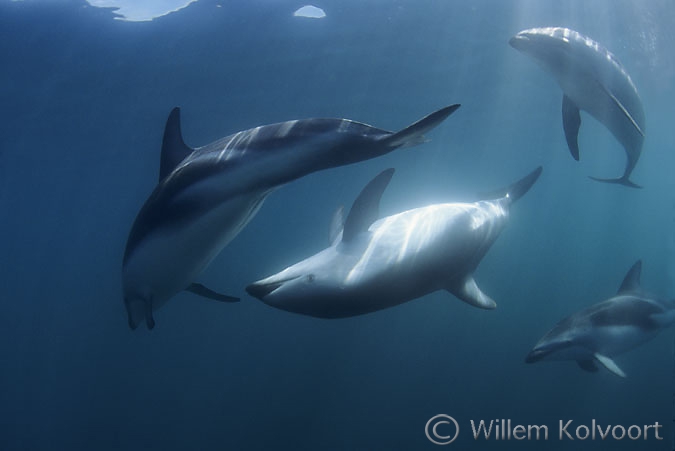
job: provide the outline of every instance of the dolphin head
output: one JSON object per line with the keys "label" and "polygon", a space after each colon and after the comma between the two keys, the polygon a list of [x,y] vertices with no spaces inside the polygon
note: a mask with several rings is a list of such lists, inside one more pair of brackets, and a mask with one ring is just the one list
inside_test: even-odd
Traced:
{"label": "dolphin head", "polygon": [[567,340],[553,340],[549,341],[541,340],[528,354],[525,359],[525,363],[535,363],[544,360],[560,360],[555,358],[557,352],[563,352],[571,346],[571,341]]}
{"label": "dolphin head", "polygon": [[556,326],[543,336],[525,358],[525,363],[532,363],[549,360],[557,361],[562,360],[582,360],[589,357],[592,353],[590,349],[583,344],[587,338],[584,325],[577,324],[574,317],[568,317],[559,322]]}
{"label": "dolphin head", "polygon": [[340,315],[327,306],[336,305],[336,298],[340,298],[346,295],[345,276],[335,249],[331,247],[278,273],[250,284],[246,287],[246,291],[252,296],[273,307],[288,311],[319,317],[336,317]]}
{"label": "dolphin head", "polygon": [[534,28],[521,31],[514,36],[509,40],[509,44],[517,50],[531,57],[544,68],[554,73],[563,72],[569,69],[569,65],[573,62],[571,56],[573,49],[579,47],[579,34],[572,30],[566,28],[554,27],[546,28]]}

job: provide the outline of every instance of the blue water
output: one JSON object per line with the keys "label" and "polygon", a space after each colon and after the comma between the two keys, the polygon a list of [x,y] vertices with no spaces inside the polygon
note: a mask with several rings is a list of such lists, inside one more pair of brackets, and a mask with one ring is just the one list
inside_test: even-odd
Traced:
{"label": "blue water", "polygon": [[[596,374],[582,372],[572,361],[526,365],[523,358],[541,336],[560,318],[613,295],[634,260],[643,259],[643,286],[668,298],[675,297],[675,136],[672,125],[675,90],[675,5],[670,0],[522,1],[347,0],[318,2],[328,16],[318,21],[291,17],[302,2],[251,0],[241,2],[202,0],[181,11],[144,24],[113,20],[111,12],[84,6],[84,2],[0,2],[0,294],[0,450],[269,450],[386,450],[435,449],[423,432],[428,418],[444,412],[460,422],[460,437],[446,449],[673,449],[673,329],[616,360],[629,376],[623,380],[602,369]],[[428,135],[432,142],[355,165],[312,174],[275,192],[247,228],[224,250],[199,280],[212,288],[243,297],[240,304],[219,304],[181,293],[155,314],[156,329],[129,331],[122,299],[121,264],[125,242],[135,215],[157,182],[161,137],[166,116],[173,106],[182,106],[184,139],[195,147],[248,127],[297,118],[346,117],[396,131],[441,106],[462,102],[462,108]],[[337,205],[351,203],[364,184],[384,167],[397,169],[380,207],[384,216],[429,203],[462,200],[509,184],[539,165],[545,166],[540,181],[512,210],[511,222],[480,265],[475,278],[498,303],[497,311],[476,310],[442,291],[385,311],[350,319],[320,320],[275,310],[247,296],[243,287],[327,246],[330,217]],[[622,61],[638,88],[646,111],[647,131],[643,154],[631,179],[646,187],[638,191],[591,181],[586,175],[618,176],[624,167],[624,151],[604,127],[585,115],[580,138],[581,162],[575,162],[567,151],[560,119],[561,91],[550,76],[507,44],[509,37],[525,28],[556,25],[571,27],[603,43]],[[630,425],[661,423],[663,440],[579,441],[557,440],[558,420],[571,420],[577,424]],[[470,420],[511,419],[514,424],[547,424],[552,432],[548,442],[473,440]]]}

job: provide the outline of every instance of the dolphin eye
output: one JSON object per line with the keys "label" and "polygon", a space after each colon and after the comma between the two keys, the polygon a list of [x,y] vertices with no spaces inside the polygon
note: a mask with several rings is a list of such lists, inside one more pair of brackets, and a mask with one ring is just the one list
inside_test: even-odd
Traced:
{"label": "dolphin eye", "polygon": [[306,277],[306,281],[309,283],[313,283],[315,281],[315,277],[314,274],[308,274]]}

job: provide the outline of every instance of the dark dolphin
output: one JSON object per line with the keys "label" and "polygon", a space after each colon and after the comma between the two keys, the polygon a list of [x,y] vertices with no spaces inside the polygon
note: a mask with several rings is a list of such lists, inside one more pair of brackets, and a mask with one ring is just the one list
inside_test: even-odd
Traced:
{"label": "dark dolphin", "polygon": [[393,169],[386,170],[376,177],[364,188],[352,207],[341,232],[332,234],[335,238],[332,246],[276,274],[251,284],[247,288],[248,293],[269,305],[287,311],[323,318],[336,318],[354,316],[395,306],[438,290],[446,290],[463,301],[478,308],[493,309],[497,304],[480,290],[473,277],[473,273],[508,221],[510,206],[528,191],[542,173],[540,167],[524,178],[486,200],[473,203],[454,203],[436,204],[378,219],[378,209],[380,198],[393,173]]}
{"label": "dark dolphin", "polygon": [[527,364],[545,360],[575,360],[582,369],[593,372],[597,371],[596,363],[600,363],[615,374],[625,378],[624,373],[612,359],[612,357],[627,351],[654,338],[660,330],[671,325],[675,320],[675,304],[656,299],[643,291],[640,286],[641,264],[639,259],[628,272],[618,292],[615,296],[572,315],[562,320],[539,341],[526,358]]}
{"label": "dark dolphin", "polygon": [[645,118],[642,104],[635,86],[629,75],[614,55],[597,42],[569,28],[553,27],[549,28],[535,28],[521,31],[508,41],[512,47],[530,56],[546,70],[553,75],[563,91],[562,113],[564,131],[569,149],[574,159],[579,160],[579,151],[577,139],[581,121],[580,110],[586,111],[605,126],[624,147],[627,157],[624,173],[620,178],[612,179],[590,178],[600,181],[620,184],[635,188],[641,187],[628,179],[639,160],[645,134]]}
{"label": "dark dolphin", "polygon": [[259,209],[267,195],[279,186],[316,171],[358,162],[386,154],[400,147],[417,145],[425,141],[423,134],[434,128],[457,109],[460,105],[452,105],[438,110],[397,133],[390,132],[346,119],[304,119],[262,126],[233,134],[200,148],[192,149],[184,143],[180,128],[179,108],[171,112],[165,129],[160,166],[160,181],[137,215],[128,238],[123,263],[123,279],[124,299],[128,314],[129,326],[134,330],[144,318],[149,329],[155,326],[152,313],[178,292],[185,290],[223,301],[235,301],[239,299],[217,294],[194,282],[198,276],[227,244],[240,232]]}

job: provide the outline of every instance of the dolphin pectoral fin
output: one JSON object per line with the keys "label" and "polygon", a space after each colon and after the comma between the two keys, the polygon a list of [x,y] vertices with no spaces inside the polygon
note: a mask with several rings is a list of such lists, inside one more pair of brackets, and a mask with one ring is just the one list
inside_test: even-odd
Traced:
{"label": "dolphin pectoral fin", "polygon": [[405,146],[414,146],[422,143],[426,141],[423,134],[439,125],[445,119],[459,108],[461,104],[454,104],[441,109],[434,112],[421,119],[400,131],[382,138],[382,142],[389,147],[394,148]]}
{"label": "dolphin pectoral fin", "polygon": [[496,302],[480,290],[472,276],[470,276],[460,285],[448,289],[449,292],[461,300],[473,306],[484,309],[493,309],[497,306]]}
{"label": "dolphin pectoral fin", "polygon": [[600,178],[588,176],[593,180],[600,182],[617,184],[626,186],[627,187],[640,189],[643,187],[627,179],[629,178],[625,175],[621,177],[613,179]]}
{"label": "dolphin pectoral fin", "polygon": [[579,367],[585,371],[590,372],[597,372],[598,368],[594,360],[589,359],[587,360],[577,360],[577,363]]}
{"label": "dolphin pectoral fin", "polygon": [[345,221],[342,236],[342,241],[347,242],[351,241],[360,233],[366,232],[372,223],[378,219],[379,215],[379,204],[382,195],[393,175],[394,169],[390,168],[383,171],[370,181],[363,189],[354,202],[350,211]]}
{"label": "dolphin pectoral fin", "polygon": [[175,107],[171,112],[167,120],[164,133],[160,161],[160,180],[164,179],[171,171],[194,150],[186,145],[183,140],[182,136],[180,120],[180,107]]}
{"label": "dolphin pectoral fin", "polygon": [[236,302],[240,301],[240,298],[218,293],[212,290],[201,284],[197,283],[192,283],[192,284],[185,289],[185,290],[197,295],[210,299],[222,302]]}
{"label": "dolphin pectoral fin", "polygon": [[617,294],[620,294],[630,292],[640,292],[640,280],[642,264],[642,260],[637,260],[629,270],[624,278],[620,287]]}
{"label": "dolphin pectoral fin", "polygon": [[611,358],[595,352],[594,357],[595,359],[611,372],[618,376],[619,376],[625,379],[626,375]]}
{"label": "dolphin pectoral fin", "polygon": [[577,106],[564,94],[562,105],[562,114],[564,131],[568,147],[574,159],[579,161],[578,134],[580,128],[581,122],[580,112]]}
{"label": "dolphin pectoral fin", "polygon": [[151,299],[146,299],[144,302],[145,306],[145,310],[146,324],[149,330],[153,329],[155,325],[155,322],[153,316],[153,310],[152,299],[150,298]]}

